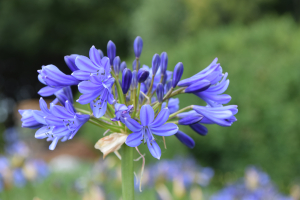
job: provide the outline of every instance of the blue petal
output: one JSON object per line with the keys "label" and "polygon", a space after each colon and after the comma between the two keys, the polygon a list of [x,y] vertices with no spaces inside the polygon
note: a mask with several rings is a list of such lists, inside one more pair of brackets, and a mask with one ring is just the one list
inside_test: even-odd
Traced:
{"label": "blue petal", "polygon": [[168,136],[173,135],[179,131],[177,130],[179,130],[177,125],[172,123],[169,123],[165,124],[159,127],[150,127],[151,132],[156,135],[163,136]]}
{"label": "blue petal", "polygon": [[131,130],[133,132],[140,132],[143,127],[143,126],[138,123],[138,122],[131,118],[125,118],[125,124],[129,130]]}
{"label": "blue petal", "polygon": [[55,126],[52,131],[53,135],[56,136],[63,136],[67,135],[71,132],[67,127],[63,126]]}
{"label": "blue petal", "polygon": [[52,130],[51,128],[47,126],[44,126],[42,127],[36,131],[35,136],[36,139],[43,139],[47,137],[48,137]]}
{"label": "blue petal", "polygon": [[178,139],[181,142],[185,145],[190,148],[194,148],[195,144],[194,140],[192,138],[181,131],[178,131],[175,135]]}
{"label": "blue petal", "polygon": [[199,123],[195,123],[197,124],[193,124],[189,125],[195,132],[203,136],[204,136],[208,133],[208,129],[204,126]]}
{"label": "blue petal", "polygon": [[73,103],[71,103],[67,100],[65,103],[65,107],[67,111],[73,115],[75,114],[75,109],[72,104]]}
{"label": "blue petal", "polygon": [[55,126],[64,126],[63,120],[56,117],[52,115],[49,115],[45,117],[45,120],[48,125]]}
{"label": "blue petal", "polygon": [[85,71],[81,70],[77,70],[75,71],[71,74],[71,75],[75,77],[76,79],[81,80],[88,80],[90,77],[90,72]]}
{"label": "blue petal", "polygon": [[41,97],[39,101],[40,107],[42,111],[46,114],[50,114],[49,110],[47,106],[47,104],[43,98]]}
{"label": "blue petal", "polygon": [[89,93],[93,93],[94,92],[103,90],[104,88],[103,84],[99,85],[91,82],[92,81],[83,81],[78,84],[78,89],[81,93],[85,94]]}
{"label": "blue petal", "polygon": [[90,60],[96,64],[99,65],[101,65],[101,60],[99,51],[94,47],[96,46],[92,46],[90,49],[89,54]]}
{"label": "blue petal", "polygon": [[84,56],[79,56],[75,59],[75,63],[77,67],[81,70],[91,72],[96,72],[99,68],[99,67],[92,63],[90,59]]}
{"label": "blue petal", "polygon": [[78,103],[83,104],[87,104],[91,102],[96,99],[99,95],[98,91],[92,93],[86,94],[81,95],[77,101]]}
{"label": "blue petal", "polygon": [[93,107],[93,113],[96,118],[98,118],[102,117],[105,113],[107,109],[107,102],[102,102],[99,106],[97,103],[97,105]]}
{"label": "blue petal", "polygon": [[131,147],[135,147],[140,145],[142,142],[142,133],[140,132],[133,132],[135,133],[131,133],[130,136],[129,134],[126,140],[125,144]]}
{"label": "blue petal", "polygon": [[44,97],[50,96],[54,94],[56,92],[62,88],[63,87],[57,87],[53,88],[55,87],[45,86],[47,87],[44,87],[38,91],[38,94]]}
{"label": "blue petal", "polygon": [[60,118],[73,118],[74,113],[72,116],[72,113],[68,112],[64,107],[56,105],[53,105],[50,110],[52,114]]}
{"label": "blue petal", "polygon": [[36,121],[42,124],[46,125],[45,118],[44,119],[45,115],[44,112],[36,110],[35,110],[33,111],[32,112],[33,116]]}
{"label": "blue petal", "polygon": [[140,120],[143,126],[147,126],[151,123],[152,123],[154,119],[154,114],[155,116],[153,108],[149,105],[143,105],[140,112]]}
{"label": "blue petal", "polygon": [[161,110],[159,114],[158,114],[156,118],[149,126],[154,127],[158,127],[162,125],[168,120],[169,116],[169,109],[167,108],[165,108]]}
{"label": "blue petal", "polygon": [[61,137],[55,137],[49,147],[49,150],[54,150],[55,149],[58,142]]}
{"label": "blue petal", "polygon": [[150,144],[150,142],[151,141],[147,140],[147,145],[151,154],[152,154],[152,156],[158,159],[160,159],[161,155],[161,150],[157,143],[155,143],[157,142],[153,140]]}

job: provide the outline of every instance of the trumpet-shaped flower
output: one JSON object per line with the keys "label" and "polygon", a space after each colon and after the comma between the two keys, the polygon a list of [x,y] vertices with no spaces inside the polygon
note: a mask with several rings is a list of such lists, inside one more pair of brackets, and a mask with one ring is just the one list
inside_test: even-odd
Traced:
{"label": "trumpet-shaped flower", "polygon": [[115,100],[114,101],[114,97],[111,92],[111,89],[115,80],[115,79],[110,76],[96,75],[92,75],[89,81],[82,81],[78,86],[78,90],[84,95],[81,95],[77,101],[81,104],[86,104],[90,103],[94,116],[98,118],[103,116],[105,114],[107,107],[107,102],[111,104],[113,104]]}
{"label": "trumpet-shaped flower", "polygon": [[178,132],[178,128],[176,124],[170,123],[165,123],[169,117],[169,112],[168,108],[163,108],[154,120],[155,114],[153,108],[149,105],[143,105],[140,112],[140,118],[141,124],[131,118],[125,118],[125,125],[133,132],[127,138],[125,143],[129,146],[134,147],[139,146],[142,142],[147,143],[150,152],[155,158],[160,159],[161,155],[161,150],[157,143],[156,143],[155,139],[153,135],[164,136],[169,136],[173,135]]}
{"label": "trumpet-shaped flower", "polygon": [[79,80],[88,80],[90,79],[90,75],[97,75],[106,76],[106,77],[110,75],[110,61],[108,57],[105,57],[101,58],[100,52],[94,47],[96,46],[92,46],[90,49],[89,54],[89,58],[85,56],[77,56],[75,60],[76,67],[80,70],[73,71],[72,76]]}
{"label": "trumpet-shaped flower", "polygon": [[124,120],[124,118],[130,118],[130,112],[132,111],[133,105],[131,105],[127,107],[126,105],[117,103],[115,105],[115,116],[117,117],[112,118],[111,121],[122,121],[120,122],[125,123]]}
{"label": "trumpet-shaped flower", "polygon": [[41,70],[38,70],[39,75],[38,76],[39,81],[47,86],[41,89],[38,93],[42,96],[50,96],[64,87],[73,85],[77,85],[79,82],[77,79],[70,75],[67,75],[60,71],[56,66],[52,65],[46,65],[48,66],[43,66]]}

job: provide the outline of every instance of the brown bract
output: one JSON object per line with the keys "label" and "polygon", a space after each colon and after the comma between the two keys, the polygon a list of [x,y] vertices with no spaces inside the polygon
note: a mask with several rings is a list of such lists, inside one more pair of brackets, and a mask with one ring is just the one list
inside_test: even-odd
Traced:
{"label": "brown bract", "polygon": [[109,135],[102,138],[96,143],[94,147],[97,149],[99,149],[103,154],[103,158],[105,158],[108,154],[116,151],[119,150],[122,144],[125,143],[127,136],[126,134],[118,133],[113,133]]}

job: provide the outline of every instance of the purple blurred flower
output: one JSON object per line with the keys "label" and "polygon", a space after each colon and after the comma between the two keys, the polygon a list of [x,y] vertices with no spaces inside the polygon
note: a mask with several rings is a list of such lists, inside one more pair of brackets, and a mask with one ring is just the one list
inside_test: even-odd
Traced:
{"label": "purple blurred flower", "polygon": [[152,59],[152,74],[155,75],[156,75],[157,72],[159,68],[161,60],[160,62],[160,56],[157,54],[155,54]]}
{"label": "purple blurred flower", "polygon": [[194,141],[191,137],[187,135],[183,132],[179,130],[178,131],[175,135],[179,141],[183,143],[185,145],[190,148],[193,148],[195,146],[195,142]]}
{"label": "purple blurred flower", "polygon": [[72,55],[68,55],[64,57],[65,62],[69,68],[70,68],[72,72],[78,70],[79,70],[75,63],[75,60],[77,56],[80,56],[77,54],[70,54]]}
{"label": "purple blurred flower", "polygon": [[[170,98],[169,100],[168,107],[170,114],[172,114],[176,112],[177,110],[178,112],[179,106],[179,99],[177,98]],[[166,103],[165,102],[162,104],[162,108],[165,108],[166,107]]]}
{"label": "purple blurred flower", "polygon": [[155,114],[153,108],[149,105],[143,105],[140,112],[140,117],[141,125],[133,119],[129,118],[125,118],[125,125],[133,132],[127,138],[125,143],[130,147],[134,147],[139,146],[142,142],[147,143],[150,152],[155,158],[160,159],[161,155],[161,150],[155,140],[153,134],[160,136],[168,136],[173,135],[178,132],[178,128],[176,124],[171,123],[163,124],[168,120],[169,116],[169,110],[166,108],[162,109],[155,119],[154,118]]}
{"label": "purple blurred flower", "polygon": [[128,91],[130,87],[132,79],[132,73],[130,69],[126,68],[123,70],[122,77],[122,83],[121,87],[122,87],[123,94],[126,94]]}
{"label": "purple blurred flower", "polygon": [[116,45],[110,40],[107,45],[107,55],[110,60],[110,64],[111,66],[113,65],[113,61],[116,56]]}
{"label": "purple blurred flower", "polygon": [[141,37],[139,36],[137,36],[134,41],[134,42],[133,46],[135,55],[137,58],[140,57],[142,51],[143,45],[143,41]]}
{"label": "purple blurred flower", "polygon": [[175,88],[180,80],[182,76],[184,69],[183,65],[180,61],[178,64],[177,63],[174,69],[172,83],[172,87]]}

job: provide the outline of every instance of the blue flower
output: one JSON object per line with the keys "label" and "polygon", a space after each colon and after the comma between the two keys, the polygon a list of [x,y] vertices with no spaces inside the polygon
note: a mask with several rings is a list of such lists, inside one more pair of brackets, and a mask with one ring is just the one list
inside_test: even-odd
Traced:
{"label": "blue flower", "polygon": [[22,127],[26,128],[30,128],[33,129],[39,128],[43,126],[43,124],[39,122],[34,118],[33,114],[33,110],[27,109],[29,110],[19,110],[19,114],[20,113],[22,117],[21,119],[22,123]]}
{"label": "blue flower", "polygon": [[147,143],[150,152],[155,158],[160,159],[161,155],[161,150],[155,140],[153,134],[160,136],[168,136],[173,135],[178,132],[178,128],[176,124],[171,123],[163,124],[168,120],[169,116],[169,110],[166,108],[162,109],[155,119],[154,118],[155,114],[153,108],[149,105],[143,105],[140,111],[140,117],[141,125],[133,119],[129,118],[125,118],[125,125],[133,132],[127,138],[125,143],[130,147],[134,147],[139,146],[142,142]]}
{"label": "blue flower", "polygon": [[42,96],[50,96],[54,94],[56,92],[64,87],[73,85],[77,85],[79,82],[77,79],[70,75],[67,75],[60,71],[56,66],[52,65],[46,65],[48,66],[43,66],[41,70],[38,70],[39,75],[38,76],[39,81],[47,86],[41,89],[38,93]]}
{"label": "blue flower", "polygon": [[124,118],[130,118],[130,112],[132,111],[133,105],[131,105],[127,107],[126,105],[117,103],[115,105],[115,113],[116,117],[111,119],[113,121],[122,121],[120,122],[125,123]]}
{"label": "blue flower", "polygon": [[72,73],[72,76],[79,80],[89,80],[91,74],[92,75],[104,75],[107,77],[110,73],[110,61],[108,57],[105,57],[101,58],[101,56],[98,50],[93,46],[90,49],[89,54],[89,58],[85,56],[77,56],[75,60],[76,65],[79,70],[77,70]]}
{"label": "blue flower", "polygon": [[72,139],[77,132],[81,127],[81,126],[89,120],[89,115],[85,115],[77,113],[75,113],[73,105],[67,101],[65,103],[65,107],[60,106],[52,104],[49,110],[45,101],[41,97],[40,101],[40,105],[41,111],[37,110],[33,111],[34,118],[40,123],[44,125],[36,131],[35,136],[37,139],[41,139],[48,138],[47,141],[53,141],[49,147],[50,150],[54,150],[57,144],[60,139],[64,141]]}
{"label": "blue flower", "polygon": [[107,107],[107,102],[111,104],[113,104],[115,100],[113,95],[111,89],[115,80],[113,77],[109,76],[95,75],[91,75],[89,81],[82,81],[78,86],[78,90],[84,95],[81,95],[77,101],[81,104],[86,104],[90,103],[94,116],[98,118],[103,116],[105,114]]}
{"label": "blue flower", "polygon": [[[177,98],[170,98],[169,100],[168,107],[170,114],[172,114],[176,112],[177,110],[178,112],[179,106],[179,99]],[[162,103],[162,108],[165,108],[166,107],[166,103],[164,103],[166,102]]]}
{"label": "blue flower", "polygon": [[14,184],[18,187],[23,187],[26,183],[27,182],[25,177],[21,168],[16,168],[13,172],[13,176]]}

